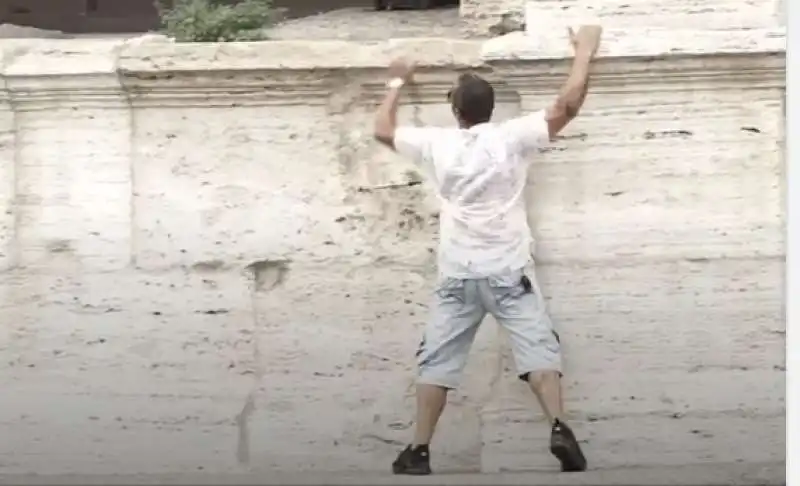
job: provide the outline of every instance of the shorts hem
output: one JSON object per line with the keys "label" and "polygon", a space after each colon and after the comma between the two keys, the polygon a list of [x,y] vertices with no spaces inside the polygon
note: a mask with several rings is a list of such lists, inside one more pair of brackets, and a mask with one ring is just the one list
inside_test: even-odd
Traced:
{"label": "shorts hem", "polygon": [[518,372],[517,375],[518,379],[527,383],[529,379],[530,374],[534,373],[538,373],[552,371],[559,373],[559,377],[563,377],[563,371],[558,367],[551,367],[541,367],[534,369],[528,369],[522,372]]}
{"label": "shorts hem", "polygon": [[417,377],[416,384],[419,385],[429,385],[444,388],[447,390],[453,390],[457,388],[459,384],[450,380],[446,380],[433,378],[429,377]]}

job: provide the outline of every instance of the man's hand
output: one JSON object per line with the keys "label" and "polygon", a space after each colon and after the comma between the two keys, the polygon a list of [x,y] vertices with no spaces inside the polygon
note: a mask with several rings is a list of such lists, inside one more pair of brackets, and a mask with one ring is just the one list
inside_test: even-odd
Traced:
{"label": "man's hand", "polygon": [[398,58],[391,62],[388,69],[390,79],[399,78],[408,83],[413,81],[413,77],[416,67],[414,63],[402,58]]}
{"label": "man's hand", "polygon": [[594,25],[587,25],[580,27],[576,34],[571,28],[568,29],[569,33],[570,42],[574,50],[576,55],[585,55],[593,58],[596,54],[599,47],[602,33],[602,27]]}

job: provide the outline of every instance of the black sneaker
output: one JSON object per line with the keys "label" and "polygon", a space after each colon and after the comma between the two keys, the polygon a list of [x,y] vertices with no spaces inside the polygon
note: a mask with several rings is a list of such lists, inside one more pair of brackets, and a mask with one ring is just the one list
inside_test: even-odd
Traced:
{"label": "black sneaker", "polygon": [[557,457],[561,463],[562,472],[578,472],[585,471],[587,467],[587,462],[573,432],[566,424],[556,420],[551,431],[551,440],[550,449],[553,455]]}
{"label": "black sneaker", "polygon": [[397,475],[427,475],[431,474],[430,459],[429,449],[427,445],[418,446],[414,448],[410,445],[400,453],[392,465],[393,473]]}

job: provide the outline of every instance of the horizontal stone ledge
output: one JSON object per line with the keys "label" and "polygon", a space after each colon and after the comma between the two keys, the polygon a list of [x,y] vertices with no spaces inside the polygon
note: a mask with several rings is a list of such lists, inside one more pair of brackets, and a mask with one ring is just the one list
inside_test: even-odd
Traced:
{"label": "horizontal stone ledge", "polygon": [[[133,76],[142,73],[273,71],[308,71],[378,69],[384,68],[396,57],[405,56],[416,61],[422,68],[477,68],[497,61],[552,60],[568,58],[572,55],[564,33],[560,31],[534,36],[520,32],[486,41],[433,38],[396,39],[378,42],[324,41],[275,41],[244,43],[175,43],[166,38],[118,40],[100,39],[54,40],[21,40],[4,42],[0,50],[1,74],[5,77],[73,76],[120,73]],[[640,29],[610,30],[605,32],[598,58],[622,58],[781,53],[785,52],[785,28],[730,31],[710,30]]]}
{"label": "horizontal stone ledge", "polygon": [[[604,31],[601,45],[597,55],[598,59],[615,58],[641,59],[718,55],[749,55],[784,54],[786,47],[786,28],[770,28],[727,30],[713,30],[646,28],[609,29]],[[482,47],[481,60],[486,63],[509,61],[529,61],[566,58],[572,56],[572,49],[568,41],[566,29],[541,32],[536,35],[523,32],[517,32],[486,41]]]}
{"label": "horizontal stone ledge", "polygon": [[279,41],[248,43],[189,44],[172,42],[143,44],[123,50],[120,55],[118,67],[124,72],[196,71],[209,69],[231,71],[263,70],[268,71],[284,71],[370,69],[386,68],[393,59],[402,56],[408,57],[423,67],[477,67],[481,65],[480,53],[481,43],[477,41],[436,38],[408,38],[378,42],[326,41]]}
{"label": "horizontal stone ledge", "polygon": [[53,76],[80,76],[124,73],[128,75],[178,72],[315,71],[384,68],[396,57],[405,56],[416,61],[421,67],[478,67],[482,64],[480,58],[480,42],[464,40],[433,38],[398,39],[379,42],[320,41],[275,41],[240,43],[176,43],[164,38],[157,38],[149,41],[129,40],[40,40],[4,42],[0,48],[0,75],[7,78]]}
{"label": "horizontal stone ledge", "polygon": [[[138,39],[16,40],[0,45],[0,102],[10,101],[26,110],[49,109],[56,105],[108,106],[216,106],[308,103],[327,106],[336,92],[354,102],[367,103],[384,90],[383,71],[395,56],[406,56],[421,65],[412,98],[415,103],[441,102],[443,92],[453,83],[453,70],[468,69],[479,70],[499,86],[499,91],[520,92],[552,91],[564,80],[571,54],[564,32],[547,36],[534,36],[518,33],[486,41],[432,38],[402,39],[377,42],[321,41],[272,41],[253,43],[175,43],[161,36],[146,36]],[[783,87],[785,69],[785,44],[783,28],[742,31],[714,31],[647,29],[608,30],[594,72],[594,90],[639,90],[658,85],[660,89],[684,89],[691,80],[691,89],[735,87],[740,88]]]}

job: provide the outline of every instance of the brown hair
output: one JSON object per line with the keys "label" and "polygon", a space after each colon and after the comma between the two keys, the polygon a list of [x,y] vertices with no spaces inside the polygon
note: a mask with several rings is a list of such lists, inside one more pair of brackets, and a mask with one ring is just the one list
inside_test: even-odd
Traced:
{"label": "brown hair", "polygon": [[459,76],[457,86],[448,93],[448,99],[462,121],[470,125],[474,125],[490,121],[493,113],[495,102],[494,90],[490,83],[479,76],[471,73],[467,73]]}

